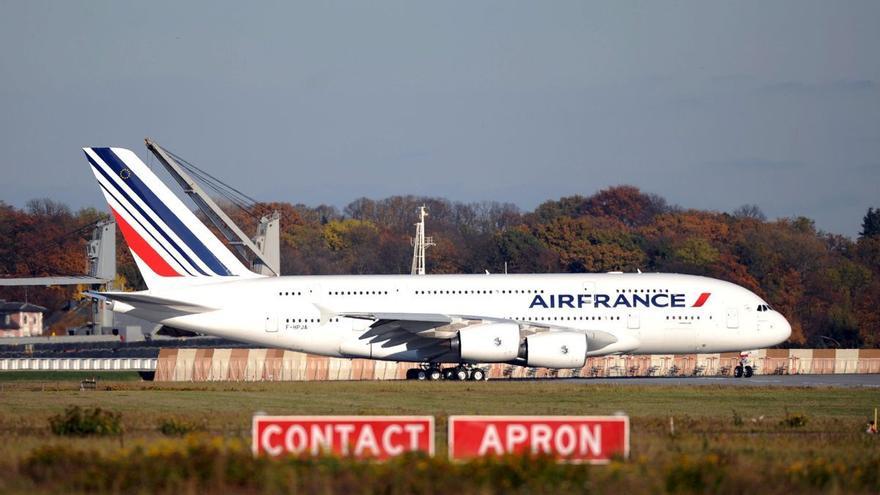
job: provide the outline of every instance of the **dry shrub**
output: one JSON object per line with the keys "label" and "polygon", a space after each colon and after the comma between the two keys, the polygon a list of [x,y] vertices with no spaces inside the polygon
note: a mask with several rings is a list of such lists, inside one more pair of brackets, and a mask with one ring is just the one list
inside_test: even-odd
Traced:
{"label": "dry shrub", "polygon": [[72,406],[65,409],[63,414],[53,416],[49,418],[50,428],[55,435],[64,436],[117,436],[122,434],[121,413],[104,410],[100,408],[81,408],[77,406]]}
{"label": "dry shrub", "polygon": [[205,431],[207,429],[204,422],[198,422],[176,417],[170,417],[166,418],[162,418],[158,424],[158,430],[164,435],[181,437],[190,433]]}
{"label": "dry shrub", "polygon": [[717,454],[711,453],[709,454],[695,457],[686,455],[682,455],[668,464],[665,470],[665,486],[667,491],[671,493],[685,492],[690,493],[717,493],[727,473],[726,467],[722,462],[722,458]]}
{"label": "dry shrub", "polygon": [[806,414],[800,413],[790,413],[786,410],[784,418],[781,420],[780,424],[787,427],[792,428],[798,428],[806,426],[807,422],[807,418]]}
{"label": "dry shrub", "polygon": [[18,467],[21,473],[39,486],[60,491],[131,492],[171,492],[192,491],[193,486],[202,491],[221,492],[238,491],[324,493],[497,493],[522,492],[545,494],[582,491],[588,480],[589,466],[558,464],[547,458],[512,457],[501,459],[487,459],[457,464],[440,457],[432,458],[422,454],[409,454],[381,463],[365,462],[335,457],[271,459],[254,457],[241,440],[227,440],[190,434],[182,440],[165,440],[146,446],[137,446],[110,454],[61,446],[39,447],[23,459]]}
{"label": "dry shrub", "polygon": [[547,494],[599,492],[606,493],[713,493],[722,494],[755,493],[880,493],[880,481],[876,467],[880,462],[877,452],[858,458],[842,460],[831,457],[809,456],[806,461],[756,464],[726,450],[675,456],[665,461],[641,455],[629,461],[616,460],[605,466],[559,464],[547,458],[513,457],[479,459],[462,463],[450,462],[443,454],[433,458],[420,454],[405,455],[380,464],[335,457],[267,459],[253,457],[244,439],[227,439],[194,434],[181,439],[170,439],[113,451],[100,451],[61,446],[40,447],[31,452],[19,462],[19,473],[39,490],[48,492],[149,493],[340,493],[408,493],[507,494],[514,493]]}

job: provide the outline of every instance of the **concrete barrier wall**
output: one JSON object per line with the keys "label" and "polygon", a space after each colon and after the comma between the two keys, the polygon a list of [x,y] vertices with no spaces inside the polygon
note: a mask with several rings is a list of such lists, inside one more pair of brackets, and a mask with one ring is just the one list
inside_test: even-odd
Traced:
{"label": "concrete barrier wall", "polygon": [[[161,349],[156,367],[155,381],[300,381],[323,380],[383,380],[404,379],[407,370],[419,365],[412,363],[322,357],[278,349]],[[585,366],[577,369],[557,370],[498,364],[485,365],[490,379],[521,378],[644,376],[719,376],[730,375],[740,359],[739,353],[623,356],[590,357]],[[748,361],[757,374],[819,374],[842,373],[880,373],[880,349],[771,349],[753,352]]]}
{"label": "concrete barrier wall", "polygon": [[[156,371],[156,381],[299,381],[322,380],[383,380],[404,379],[407,369],[416,368],[418,364],[358,359],[330,358],[277,349],[173,349],[161,349],[159,358],[22,358],[0,359],[0,371]],[[499,364],[485,365],[490,379],[574,377],[730,375],[739,361],[739,353],[716,354],[611,356],[589,358],[584,367],[570,370],[556,370]],[[821,374],[880,373],[880,349],[769,349],[753,352],[749,359],[757,374]]]}

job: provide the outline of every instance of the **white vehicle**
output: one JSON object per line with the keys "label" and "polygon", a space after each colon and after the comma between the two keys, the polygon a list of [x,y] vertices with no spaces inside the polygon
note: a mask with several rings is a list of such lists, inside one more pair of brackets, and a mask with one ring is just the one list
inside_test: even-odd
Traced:
{"label": "white vehicle", "polygon": [[[484,379],[485,373],[476,363],[502,363],[551,368],[580,368],[589,355],[718,352],[761,348],[785,342],[791,334],[788,321],[754,293],[739,286],[712,278],[675,274],[565,274],[292,276],[266,277],[250,272],[131,151],[119,148],[84,148],[85,154],[146,283],[147,291],[95,293],[112,301],[113,310],[177,328],[250,343],[334,357],[361,358],[425,363],[410,378]],[[440,363],[459,363],[441,371]],[[737,377],[745,371],[738,366]]]}

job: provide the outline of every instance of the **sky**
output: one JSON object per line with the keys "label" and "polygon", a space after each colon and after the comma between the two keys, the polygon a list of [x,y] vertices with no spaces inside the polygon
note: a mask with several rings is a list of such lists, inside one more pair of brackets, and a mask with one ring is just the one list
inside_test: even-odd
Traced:
{"label": "sky", "polygon": [[739,1],[568,1],[166,2],[0,0],[0,200],[21,207],[31,198],[49,197],[75,207],[105,207],[80,147],[113,146],[130,148],[155,167],[142,143],[147,136],[258,200],[343,206],[358,197],[380,198],[400,194],[430,195],[463,201],[504,201],[529,210],[546,200],[575,194],[588,195],[610,186],[629,183],[684,207],[730,212],[742,204],[757,204],[769,218],[807,216],[822,230],[855,237],[868,207],[880,207],[880,2],[783,0]]}

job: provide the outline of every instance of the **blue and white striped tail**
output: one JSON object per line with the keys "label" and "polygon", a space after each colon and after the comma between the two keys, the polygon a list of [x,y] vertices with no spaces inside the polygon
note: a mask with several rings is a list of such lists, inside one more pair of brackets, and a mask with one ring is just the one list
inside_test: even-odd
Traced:
{"label": "blue and white striped tail", "polygon": [[130,150],[121,148],[96,148],[83,148],[104,195],[148,286],[167,286],[175,280],[216,277],[253,277],[257,275],[246,268],[165,184]]}

